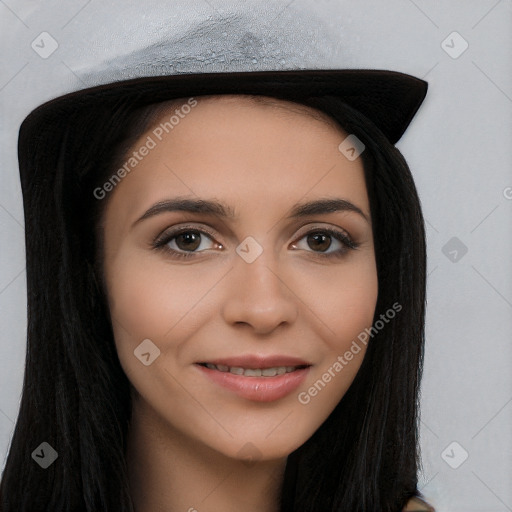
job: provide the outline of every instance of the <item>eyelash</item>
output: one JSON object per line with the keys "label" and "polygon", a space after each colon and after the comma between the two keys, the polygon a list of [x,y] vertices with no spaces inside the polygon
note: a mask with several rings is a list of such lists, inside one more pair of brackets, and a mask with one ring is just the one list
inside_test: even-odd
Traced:
{"label": "eyelash", "polygon": [[[216,235],[204,228],[198,228],[186,226],[170,232],[165,232],[161,235],[153,242],[152,247],[156,250],[164,251],[170,256],[175,259],[186,259],[196,257],[198,252],[189,251],[187,252],[180,252],[166,246],[172,240],[181,234],[191,232],[206,235],[213,239]],[[358,248],[360,244],[355,242],[348,236],[344,233],[335,229],[329,228],[315,228],[303,234],[299,240],[313,234],[329,234],[343,244],[343,248],[330,253],[323,253],[319,251],[310,251],[324,258],[340,258],[346,254],[349,250],[354,250]]]}

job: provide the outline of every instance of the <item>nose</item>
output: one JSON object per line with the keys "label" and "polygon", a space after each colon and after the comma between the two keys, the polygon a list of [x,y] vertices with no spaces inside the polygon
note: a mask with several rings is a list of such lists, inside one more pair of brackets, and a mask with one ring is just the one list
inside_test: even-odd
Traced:
{"label": "nose", "polygon": [[256,334],[267,334],[273,331],[278,327],[293,323],[298,316],[298,299],[278,271],[277,267],[271,259],[270,251],[264,252],[254,261],[249,264],[241,258],[236,258],[233,270],[229,274],[229,286],[226,292],[227,297],[222,312],[225,321],[232,326],[242,325],[249,326]]}

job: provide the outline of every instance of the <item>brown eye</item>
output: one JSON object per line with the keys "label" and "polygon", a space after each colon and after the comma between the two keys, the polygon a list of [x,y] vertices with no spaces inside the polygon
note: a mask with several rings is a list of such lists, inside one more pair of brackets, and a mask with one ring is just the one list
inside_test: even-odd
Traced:
{"label": "brown eye", "polygon": [[200,253],[212,248],[223,249],[222,245],[214,241],[214,235],[202,229],[193,229],[189,227],[185,227],[180,229],[169,230],[160,235],[152,244],[155,249],[163,250],[172,257],[179,258],[185,258],[197,256]]}
{"label": "brown eye", "polygon": [[178,235],[174,237],[178,249],[185,251],[194,251],[200,246],[201,240],[202,235],[198,232],[191,231],[187,231]]}
{"label": "brown eye", "polygon": [[[309,252],[313,252],[322,257],[340,257],[347,253],[350,249],[356,249],[360,245],[353,241],[347,233],[329,228],[323,228],[321,229],[316,229],[307,233],[300,239],[298,243],[293,244],[293,248],[304,249]],[[300,246],[304,238],[305,240],[305,246]]]}
{"label": "brown eye", "polygon": [[323,252],[327,250],[330,246],[332,242],[331,241],[331,237],[332,236],[320,233],[314,233],[316,234],[311,234],[307,236],[308,245],[314,250]]}

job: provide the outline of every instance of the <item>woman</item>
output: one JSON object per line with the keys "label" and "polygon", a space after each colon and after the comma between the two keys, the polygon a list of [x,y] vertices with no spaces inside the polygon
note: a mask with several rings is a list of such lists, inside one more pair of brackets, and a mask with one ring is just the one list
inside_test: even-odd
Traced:
{"label": "woman", "polygon": [[75,510],[157,510],[374,511],[427,510],[417,489],[417,398],[422,366],[425,287],[425,239],[419,200],[408,166],[394,145],[408,125],[427,91],[425,82],[394,72],[302,71],[145,78],[82,91],[46,104],[27,118],[20,131],[20,169],[25,203],[29,316],[27,363],[21,408],[0,489],[2,511]]}

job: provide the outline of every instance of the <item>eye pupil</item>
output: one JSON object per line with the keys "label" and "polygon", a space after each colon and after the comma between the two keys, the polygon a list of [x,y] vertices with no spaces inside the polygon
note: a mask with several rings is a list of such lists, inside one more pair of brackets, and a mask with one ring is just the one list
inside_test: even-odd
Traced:
{"label": "eye pupil", "polygon": [[[314,234],[310,234],[308,237],[308,245],[311,240],[315,240],[314,241],[312,248],[315,249],[314,245],[316,244],[316,249],[323,251],[327,250],[331,244],[330,239],[330,235],[329,235],[318,233]],[[318,244],[319,240],[320,238],[320,244]],[[326,242],[327,239],[327,244]]]}
{"label": "eye pupil", "polygon": [[[176,236],[176,243],[180,249],[185,250],[195,250],[200,244],[200,239],[201,235],[199,233],[189,232],[182,233]],[[185,247],[181,246],[180,242],[184,242]],[[188,244],[193,244],[192,247]]]}

